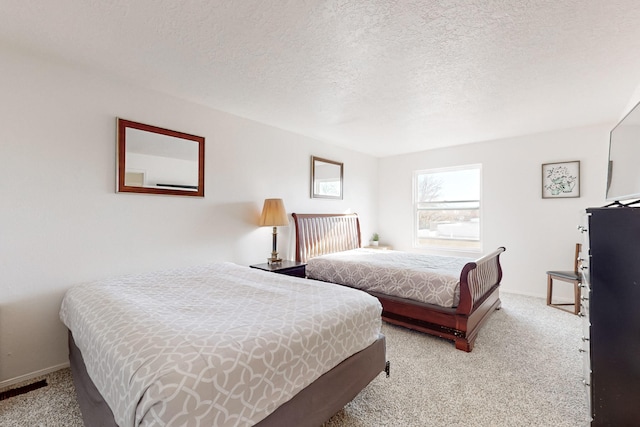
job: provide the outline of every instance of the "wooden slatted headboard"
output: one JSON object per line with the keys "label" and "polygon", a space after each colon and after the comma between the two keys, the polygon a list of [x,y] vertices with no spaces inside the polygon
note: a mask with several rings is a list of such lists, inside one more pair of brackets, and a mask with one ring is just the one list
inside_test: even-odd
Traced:
{"label": "wooden slatted headboard", "polygon": [[305,262],[312,257],[325,254],[353,249],[361,247],[361,238],[359,220],[357,214],[300,214],[292,213],[296,231],[296,261]]}

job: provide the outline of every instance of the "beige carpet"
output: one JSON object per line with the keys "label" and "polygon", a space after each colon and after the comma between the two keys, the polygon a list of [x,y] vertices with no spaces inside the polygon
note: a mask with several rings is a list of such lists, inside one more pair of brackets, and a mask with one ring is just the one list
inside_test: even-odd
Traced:
{"label": "beige carpet", "polygon": [[[542,299],[502,293],[503,309],[496,312],[482,330],[471,353],[456,350],[451,342],[385,324],[382,329],[387,337],[387,352],[391,365],[391,378],[380,375],[347,406],[326,423],[324,427],[429,426],[501,426],[580,427],[589,425],[586,394],[581,382],[582,361],[579,353],[581,326],[580,317],[546,306]],[[69,427],[82,426],[69,370],[62,370],[48,376],[49,386],[0,402],[0,426],[62,426]]]}

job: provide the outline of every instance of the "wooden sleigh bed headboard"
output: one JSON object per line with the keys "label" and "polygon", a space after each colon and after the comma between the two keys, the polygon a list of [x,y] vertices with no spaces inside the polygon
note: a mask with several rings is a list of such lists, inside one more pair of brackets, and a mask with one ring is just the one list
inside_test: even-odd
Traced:
{"label": "wooden sleigh bed headboard", "polygon": [[[461,271],[459,285],[460,298],[457,307],[449,308],[417,302],[411,299],[395,297],[383,293],[369,292],[379,299],[383,307],[382,318],[391,323],[454,340],[457,348],[466,351],[471,351],[479,329],[493,311],[500,307],[499,290],[502,274],[499,257],[506,248],[500,247],[494,251],[474,261],[468,262]],[[345,251],[361,247],[361,237],[360,226],[357,214],[294,214],[293,215],[296,231],[296,261],[306,263],[311,258],[331,253]]]}
{"label": "wooden sleigh bed headboard", "polygon": [[361,247],[361,236],[359,220],[357,214],[293,214],[296,232],[296,261],[305,262],[312,257],[325,254],[353,249]]}

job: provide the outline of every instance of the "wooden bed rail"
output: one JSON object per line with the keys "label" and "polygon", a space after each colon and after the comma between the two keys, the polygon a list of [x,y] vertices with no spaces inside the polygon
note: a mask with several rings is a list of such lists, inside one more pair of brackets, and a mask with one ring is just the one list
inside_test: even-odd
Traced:
{"label": "wooden bed rail", "polygon": [[469,314],[477,304],[481,303],[483,296],[487,295],[490,288],[500,284],[502,276],[502,271],[499,260],[499,255],[507,249],[504,247],[499,247],[498,249],[476,260],[465,265],[461,273],[460,280],[460,301],[458,306],[456,312],[460,314]]}

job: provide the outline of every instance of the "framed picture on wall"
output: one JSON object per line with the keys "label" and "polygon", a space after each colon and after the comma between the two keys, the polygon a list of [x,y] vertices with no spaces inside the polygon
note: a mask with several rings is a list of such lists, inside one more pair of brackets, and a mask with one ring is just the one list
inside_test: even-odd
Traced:
{"label": "framed picture on wall", "polygon": [[547,163],[542,165],[542,198],[571,198],[580,197],[580,161],[570,161],[568,162]]}

